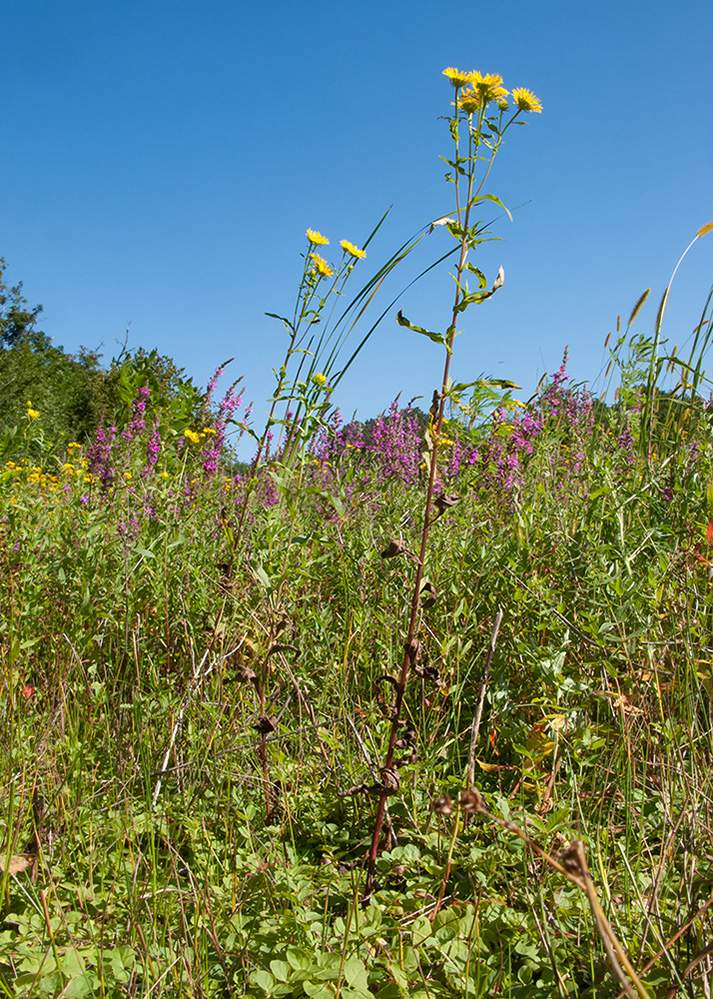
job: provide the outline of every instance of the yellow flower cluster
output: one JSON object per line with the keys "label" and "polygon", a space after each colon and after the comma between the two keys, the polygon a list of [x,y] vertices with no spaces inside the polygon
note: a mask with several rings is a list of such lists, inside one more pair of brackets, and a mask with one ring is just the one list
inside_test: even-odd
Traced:
{"label": "yellow flower cluster", "polygon": [[[309,252],[309,259],[313,262],[312,275],[322,277],[330,277],[334,275],[334,270],[326,260],[315,252]],[[366,251],[359,248],[344,238],[339,242],[345,254],[355,259],[365,259]],[[306,234],[310,247],[328,245],[330,241],[318,231],[307,228]],[[353,262],[349,266],[349,270],[353,266]]]}
{"label": "yellow flower cluster", "polygon": [[330,241],[318,231],[307,228],[306,235],[311,245],[328,245]]}
{"label": "yellow flower cluster", "polygon": [[199,432],[188,429],[184,430],[184,437],[191,441],[194,444],[199,444],[202,437],[213,435],[217,433],[216,429],[211,427],[205,427]]}
{"label": "yellow flower cluster", "polygon": [[[503,85],[503,78],[497,74],[482,74],[477,71],[463,71],[450,67],[442,72],[459,92],[456,96],[458,109],[469,115],[478,113],[490,104],[495,102],[501,111],[505,111],[509,108],[507,99],[509,92]],[[526,88],[517,88],[512,91],[512,99],[517,111],[542,113],[542,105],[538,98]]]}
{"label": "yellow flower cluster", "polygon": [[0,481],[7,482],[12,480],[23,483],[39,485],[42,492],[57,492],[63,485],[73,479],[86,483],[94,481],[92,475],[87,471],[88,463],[87,458],[82,458],[79,462],[69,461],[59,464],[60,475],[45,472],[40,466],[30,465],[26,460],[19,464],[11,460],[6,461],[0,472]]}
{"label": "yellow flower cluster", "polygon": [[332,276],[334,272],[325,259],[318,254],[311,252],[310,257],[314,264],[314,269],[320,276],[327,277]]}
{"label": "yellow flower cluster", "polygon": [[27,402],[27,417],[32,420],[38,419],[40,414],[36,409],[32,408],[32,404],[29,399]]}
{"label": "yellow flower cluster", "polygon": [[366,257],[366,251],[359,249],[350,242],[346,240],[341,240],[340,243],[345,252],[356,258],[363,259]]}

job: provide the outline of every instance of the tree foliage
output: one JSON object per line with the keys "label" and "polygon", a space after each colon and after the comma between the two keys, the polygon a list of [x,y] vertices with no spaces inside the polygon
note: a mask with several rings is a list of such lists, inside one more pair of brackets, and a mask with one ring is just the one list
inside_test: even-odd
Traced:
{"label": "tree foliage", "polygon": [[203,396],[171,358],[140,347],[133,352],[124,348],[104,367],[100,351],[80,346],[78,354],[70,354],[51,340],[38,326],[42,305],[30,307],[22,292],[22,281],[10,287],[5,281],[6,261],[0,257],[0,434],[10,432],[26,420],[28,403],[40,413],[45,442],[44,449],[61,453],[72,439],[80,442],[91,438],[100,423],[124,423],[137,386],[149,382],[153,407],[160,407],[180,398],[184,407],[197,412]]}

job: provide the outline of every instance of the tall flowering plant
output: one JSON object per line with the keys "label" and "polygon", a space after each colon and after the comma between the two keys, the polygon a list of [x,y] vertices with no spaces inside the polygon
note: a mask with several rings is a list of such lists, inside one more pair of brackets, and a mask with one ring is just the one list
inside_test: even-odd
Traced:
{"label": "tall flowering plant", "polygon": [[344,349],[349,338],[361,322],[386,278],[408,255],[425,235],[425,229],[408,240],[370,277],[350,300],[345,293],[356,266],[367,256],[367,247],[385,220],[387,212],[379,221],[361,247],[346,239],[339,240],[339,256],[328,259],[330,239],[315,229],[306,229],[307,246],[294,309],[291,316],[266,313],[283,324],[288,340],[282,364],[274,372],[276,382],[263,432],[260,436],[244,424],[242,428],[256,441],[257,447],[250,474],[243,484],[243,499],[235,537],[236,544],[242,533],[250,498],[258,482],[257,470],[270,459],[274,461],[273,477],[279,489],[287,489],[293,472],[302,473],[310,444],[318,433],[328,425],[332,393],[388,311],[384,309],[365,331],[356,346],[345,360]]}
{"label": "tall flowering plant", "polygon": [[[508,129],[525,114],[542,110],[541,101],[526,88],[506,89],[500,75],[448,68],[443,71],[454,90],[453,112],[447,120],[454,150],[451,158],[443,157],[449,168],[446,180],[454,186],[454,216],[437,219],[430,228],[445,227],[457,244],[456,288],[448,326],[444,331],[431,331],[414,324],[399,311],[397,319],[400,325],[428,338],[442,347],[445,354],[441,386],[434,391],[423,455],[428,471],[428,481],[419,552],[415,560],[416,570],[400,675],[394,679],[395,700],[389,741],[379,787],[379,799],[368,861],[370,886],[373,880],[387,797],[398,788],[399,776],[394,762],[397,743],[402,724],[403,703],[410,672],[422,677],[426,675],[421,661],[421,646],[417,632],[429,530],[457,501],[457,496],[435,495],[439,449],[442,439],[446,400],[458,401],[461,393],[470,386],[454,384],[449,373],[459,318],[471,305],[482,304],[504,284],[502,267],[490,285],[485,275],[468,257],[489,236],[486,224],[475,216],[482,203],[494,203],[505,208],[499,198],[483,190],[499,148]],[[392,542],[382,555],[390,557],[409,553],[404,543]]]}

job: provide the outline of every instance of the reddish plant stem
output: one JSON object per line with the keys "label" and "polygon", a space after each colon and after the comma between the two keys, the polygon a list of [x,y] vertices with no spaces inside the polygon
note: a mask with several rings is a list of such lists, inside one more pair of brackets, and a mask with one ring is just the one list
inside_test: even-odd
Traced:
{"label": "reddish plant stem", "polygon": [[[413,588],[408,629],[400,675],[396,687],[396,694],[389,743],[382,773],[393,766],[395,747],[401,722],[401,714],[411,659],[410,647],[416,633],[421,585],[431,523],[431,512],[437,466],[438,449],[445,409],[446,394],[461,293],[460,283],[467,255],[467,234],[474,177],[471,171],[468,187],[468,194],[464,214],[463,236],[457,273],[458,277],[451,321],[449,328],[445,362],[440,393],[434,393],[434,406],[438,403],[436,415],[430,430],[432,449],[430,453],[430,468],[417,570]],[[373,890],[373,879],[386,806],[386,794],[381,794],[379,800],[374,825],[373,835],[367,861],[368,872],[366,882],[367,895]],[[462,210],[458,201],[457,213],[460,219]]]}

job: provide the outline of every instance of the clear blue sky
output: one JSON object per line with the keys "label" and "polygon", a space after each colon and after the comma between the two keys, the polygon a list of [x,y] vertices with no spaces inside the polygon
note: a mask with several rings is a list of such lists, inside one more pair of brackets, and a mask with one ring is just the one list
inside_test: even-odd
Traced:
{"label": "clear blue sky", "polygon": [[[44,305],[43,329],[68,351],[101,345],[108,361],[130,324],[130,344],[169,354],[203,386],[219,363],[230,355],[260,413],[285,346],[283,329],[263,313],[291,311],[308,226],[359,245],[389,204],[392,215],[370,247],[366,265],[375,266],[420,226],[452,209],[440,154],[451,153],[444,121],[453,92],[441,72],[447,66],[501,73],[507,87],[527,86],[543,101],[544,113],[511,131],[492,172],[488,188],[517,212],[496,224],[501,241],[485,247],[479,264],[491,278],[503,264],[507,283],[493,300],[464,314],[465,333],[456,341],[455,376],[468,381],[482,373],[514,379],[529,396],[542,372],[556,370],[567,343],[574,380],[595,379],[602,366],[604,337],[648,285],[654,290],[637,326],[650,333],[658,301],[677,259],[698,228],[713,218],[713,86],[710,68],[713,10],[710,0],[603,0],[595,4],[558,1],[491,5],[429,0],[313,4],[214,0],[5,0],[0,18],[4,148],[0,157],[0,255],[7,257],[9,281],[23,280],[27,299]],[[440,348],[386,320],[339,389],[337,401],[346,414],[374,415],[396,397],[429,396],[440,379]],[[696,322],[713,277],[713,234],[697,243],[676,280],[665,330],[672,342],[683,342]],[[447,326],[453,283],[444,267],[399,302],[412,321],[436,330]],[[448,237],[440,230],[427,242],[421,263],[446,249]]]}

